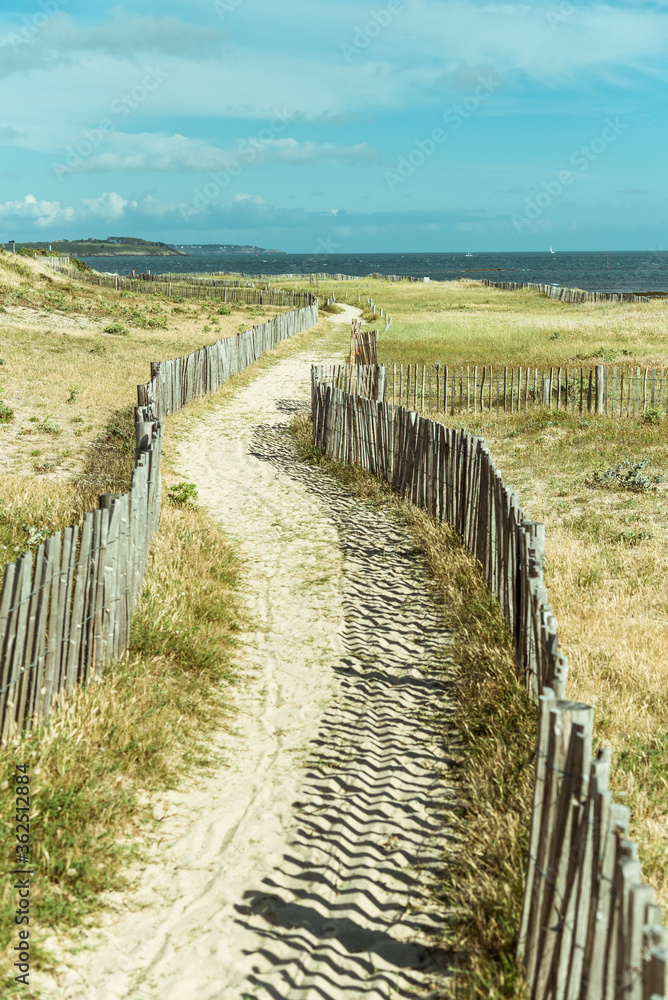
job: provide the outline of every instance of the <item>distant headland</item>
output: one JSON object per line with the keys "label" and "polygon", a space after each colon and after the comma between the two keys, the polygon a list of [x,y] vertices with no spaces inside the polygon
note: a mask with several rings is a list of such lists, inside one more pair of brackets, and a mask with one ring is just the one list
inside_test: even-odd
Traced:
{"label": "distant headland", "polygon": [[189,245],[173,245],[162,242],[149,241],[131,237],[109,237],[105,239],[90,238],[79,240],[60,240],[45,242],[16,243],[16,249],[31,248],[38,250],[51,251],[75,257],[146,256],[162,257],[169,256],[188,256],[193,253],[249,254],[281,254],[286,252],[256,246],[215,244]]}
{"label": "distant headland", "polygon": [[274,249],[270,249],[257,246],[247,245],[210,244],[182,245],[178,244],[174,247],[184,253],[189,253],[206,254],[210,253],[231,254],[282,254],[286,254],[286,251]]}

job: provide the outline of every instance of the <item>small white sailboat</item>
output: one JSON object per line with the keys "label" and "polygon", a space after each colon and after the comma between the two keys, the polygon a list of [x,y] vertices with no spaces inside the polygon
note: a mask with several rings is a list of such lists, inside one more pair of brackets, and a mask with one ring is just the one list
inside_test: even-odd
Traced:
{"label": "small white sailboat", "polygon": [[549,252],[552,254],[556,253],[555,252],[550,245]]}

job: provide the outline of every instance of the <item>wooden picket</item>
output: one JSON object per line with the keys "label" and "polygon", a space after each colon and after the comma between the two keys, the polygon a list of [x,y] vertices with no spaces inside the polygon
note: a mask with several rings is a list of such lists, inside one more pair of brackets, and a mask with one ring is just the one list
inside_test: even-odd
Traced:
{"label": "wooden picket", "polygon": [[[610,419],[648,417],[655,421],[668,416],[668,372],[662,368],[598,365],[576,369],[564,366],[538,367],[485,365],[450,365],[439,363],[427,365],[390,363],[377,365],[374,346],[358,351],[359,342],[354,329],[349,364],[376,366],[376,372],[366,380],[359,371],[351,376],[347,366],[328,366],[327,377],[336,386],[361,395],[377,395],[375,385],[382,384],[384,401],[391,397],[393,404],[416,410],[422,414],[495,412],[520,413],[539,406],[570,413],[605,415]],[[378,336],[374,331],[363,336]]]}
{"label": "wooden picket", "polygon": [[[406,407],[369,399],[341,388],[341,370],[332,366],[312,367],[313,444],[335,459],[355,462],[389,482],[395,491],[456,528],[470,553],[479,561],[504,613],[513,637],[516,665],[539,709],[535,779],[524,901],[516,958],[525,970],[532,1000],[657,1000],[665,995],[666,950],[662,911],[656,904],[653,890],[642,882],[636,844],[628,840],[628,810],[613,802],[607,785],[611,753],[603,748],[592,756],[593,708],[566,700],[568,661],[559,651],[557,628],[543,579],[545,527],[526,518],[513,491],[505,486],[483,439],[431,420]],[[382,426],[387,443],[377,433]]]}
{"label": "wooden picket", "polygon": [[588,292],[588,291],[543,283],[525,282],[495,282],[489,279],[480,279],[480,283],[485,286],[508,291],[530,290],[557,300],[571,303],[622,302],[645,303],[651,301],[648,296],[631,293]]}
{"label": "wooden picket", "polygon": [[59,697],[71,693],[76,683],[85,683],[98,676],[106,664],[123,657],[129,645],[131,613],[141,594],[151,543],[158,527],[160,511],[160,462],[163,418],[201,395],[216,391],[224,382],[282,341],[318,323],[318,300],[307,294],[307,304],[227,340],[221,340],[186,357],[151,364],[151,381],[137,388],[139,404],[135,412],[136,459],[130,489],[125,495],[108,494],[100,496],[100,509],[84,515],[82,528],[74,526],[52,536],[33,553],[27,552],[15,563],[6,564],[0,592],[0,736],[4,743],[35,721],[48,718]]}
{"label": "wooden picket", "polygon": [[71,266],[69,258],[34,256],[35,260],[57,272],[78,281],[116,290],[120,293],[131,292],[186,299],[212,299],[225,303],[232,302],[293,309],[310,305],[314,298],[310,293],[298,290],[259,288],[226,278],[200,278],[187,275],[158,275],[144,274],[129,276],[121,276],[117,274],[103,274],[96,271],[81,271]]}

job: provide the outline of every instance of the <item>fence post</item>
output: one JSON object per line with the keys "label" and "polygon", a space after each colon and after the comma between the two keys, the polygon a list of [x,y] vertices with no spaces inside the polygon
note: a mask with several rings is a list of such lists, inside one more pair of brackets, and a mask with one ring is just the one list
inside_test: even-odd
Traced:
{"label": "fence post", "polygon": [[598,364],[595,368],[595,413],[599,415],[603,415],[603,395],[604,389],[603,366]]}
{"label": "fence post", "polygon": [[[626,1000],[658,1000],[663,997],[666,960],[663,915],[650,887],[642,884],[636,844],[627,840],[629,808],[612,803],[607,783],[611,754],[604,750],[591,761],[593,708],[564,700],[569,660],[559,653],[556,624],[543,579],[545,525],[526,520],[513,493],[505,487],[483,441],[421,417],[412,409],[375,406],[366,397],[332,387],[338,376],[314,368],[315,388],[321,393],[325,381],[331,397],[331,427],[342,426],[346,439],[339,451],[343,461],[356,462],[385,477],[399,494],[453,524],[479,562],[513,629],[517,667],[525,670],[527,688],[540,707],[531,828],[517,961],[524,966],[532,1000],[615,1000],[623,992]],[[601,410],[604,368],[597,366],[595,395],[593,371],[588,381],[588,409]],[[380,412],[385,408],[393,419],[387,433]],[[318,405],[313,407],[314,432],[322,419]],[[555,381],[553,369],[548,379],[542,372],[543,391]],[[364,384],[364,369],[357,368],[358,379]]]}

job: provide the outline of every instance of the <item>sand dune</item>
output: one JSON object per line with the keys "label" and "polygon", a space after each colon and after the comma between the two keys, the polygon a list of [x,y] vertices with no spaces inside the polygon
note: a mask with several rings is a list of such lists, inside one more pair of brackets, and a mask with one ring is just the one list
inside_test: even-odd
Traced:
{"label": "sand dune", "polygon": [[359,501],[319,471],[297,461],[284,428],[292,412],[307,403],[310,358],[289,358],[264,371],[230,400],[198,422],[181,448],[182,473],[198,485],[200,498],[238,541],[245,556],[249,606],[258,630],[247,635],[239,654],[245,679],[238,692],[235,731],[219,735],[227,763],[213,776],[156,800],[163,816],[152,862],[143,872],[136,894],[116,899],[100,930],[87,934],[88,949],[65,957],[69,966],[46,984],[46,996],[84,1000],[170,1000],[263,997],[285,1000],[409,997],[446,984],[448,956],[440,953],[436,939],[444,914],[428,890],[439,863],[453,799],[447,783],[448,749],[432,711],[447,711],[447,671],[429,672],[447,662],[447,640],[430,584],[404,527],[391,515]]}

